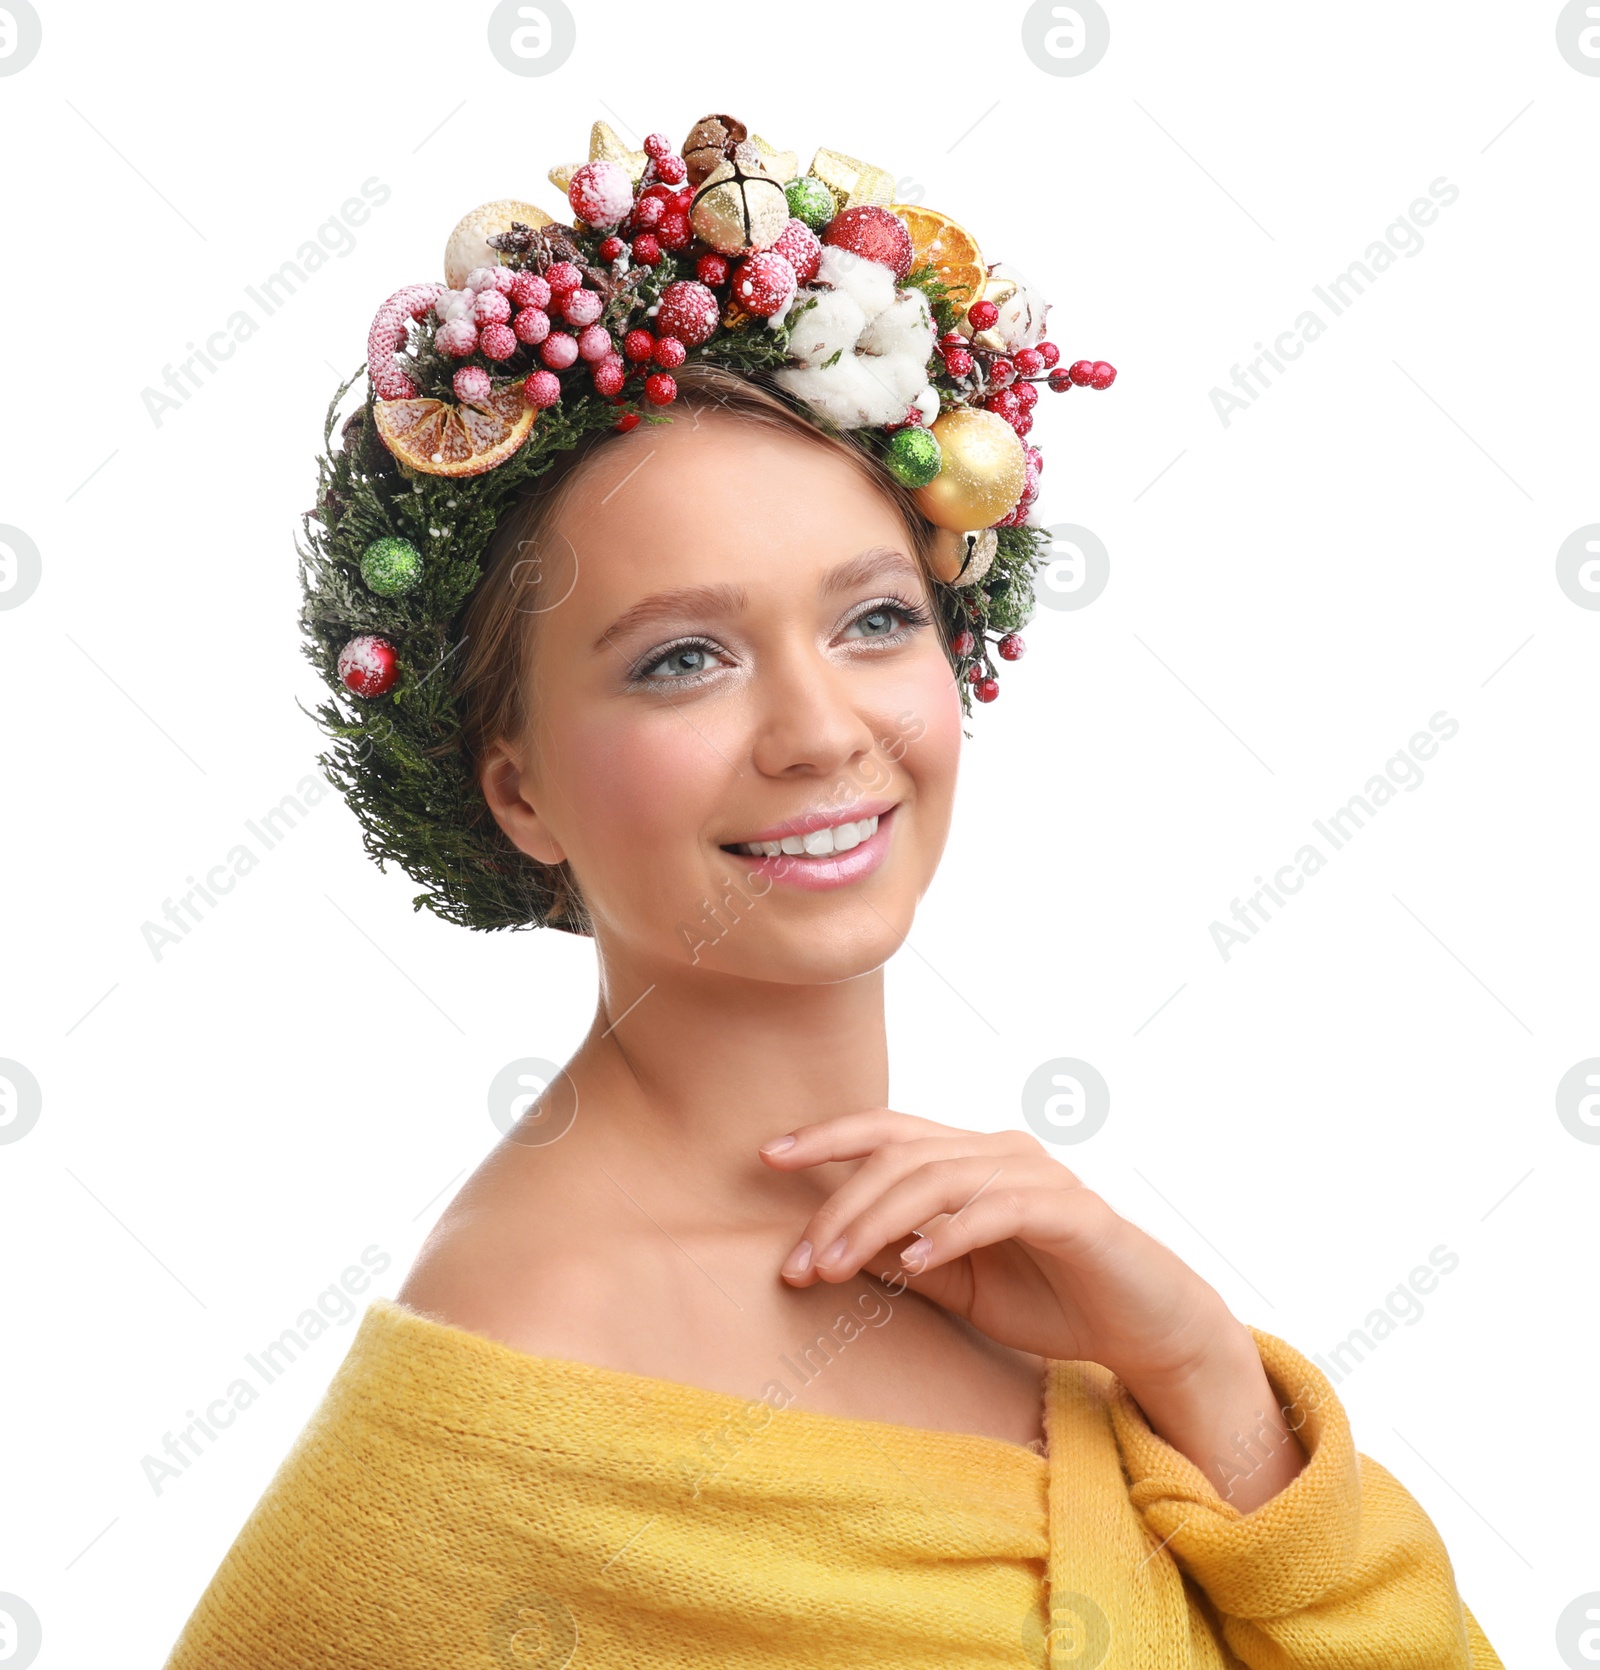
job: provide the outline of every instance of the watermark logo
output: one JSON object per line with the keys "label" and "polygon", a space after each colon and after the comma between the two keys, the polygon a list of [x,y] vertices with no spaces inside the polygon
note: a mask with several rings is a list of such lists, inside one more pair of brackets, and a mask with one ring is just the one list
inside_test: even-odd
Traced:
{"label": "watermark logo", "polygon": [[1111,1644],[1111,1627],[1107,1615],[1093,1599],[1079,1592],[1067,1591],[1049,1596],[1047,1626],[1042,1627],[1037,1612],[1030,1612],[1023,1623],[1022,1636],[1029,1663],[1043,1662],[1053,1669],[1070,1666],[1072,1670],[1093,1670],[1104,1662]]}
{"label": "watermark logo", "polygon": [[1564,1664],[1572,1670],[1590,1670],[1600,1662],[1600,1590],[1578,1596],[1561,1613],[1556,1626],[1556,1645]]}
{"label": "watermark logo", "polygon": [[488,22],[488,43],[493,56],[506,69],[519,76],[544,76],[560,68],[570,56],[575,46],[576,28],[572,12],[562,0],[545,0],[540,4],[525,3],[521,0],[502,0],[490,14]]}
{"label": "watermark logo", "polygon": [[[37,1079],[22,1063],[0,1057],[0,1144],[14,1143],[29,1133],[37,1122],[42,1108],[42,1093]],[[7,1662],[0,1655],[0,1666]]]}
{"label": "watermark logo", "polygon": [[[1578,1140],[1592,1144],[1600,1144],[1600,1057],[1580,1061],[1561,1078],[1556,1091],[1556,1107],[1561,1123]],[[5,1063],[0,1063],[0,1071],[4,1070]]]}
{"label": "watermark logo", "polygon": [[489,1114],[498,1132],[523,1146],[544,1147],[562,1138],[575,1122],[578,1104],[576,1088],[562,1066],[541,1058],[519,1058],[508,1063],[492,1078],[487,1095]]}
{"label": "watermark logo", "polygon": [[1102,60],[1109,45],[1110,27],[1108,16],[1096,0],[1078,0],[1073,4],[1062,4],[1049,0],[1034,0],[1022,18],[1021,33],[1023,48],[1032,62],[1045,73],[1055,76],[1074,76],[1088,72]]}
{"label": "watermark logo", "polygon": [[1090,1063],[1074,1058],[1055,1058],[1040,1064],[1026,1080],[1021,1095],[1021,1106],[1027,1124],[1042,1140],[1054,1144],[1075,1144],[1089,1139],[1104,1125],[1109,1112],[1110,1090],[1103,1076]]}
{"label": "watermark logo", "polygon": [[[1558,50],[1569,65],[1585,75],[1600,75],[1600,5],[1591,0],[1569,0],[1557,17],[1555,31]],[[1590,1662],[1600,1662],[1600,1651],[1591,1656]]]}
{"label": "watermark logo", "polygon": [[15,1594],[0,1592],[0,1663],[8,1670],[24,1670],[36,1660],[42,1641],[42,1626],[37,1614],[27,1602]]}
{"label": "watermark logo", "polygon": [[[0,7],[0,76],[16,74],[28,66],[38,53],[42,38],[42,26],[38,14],[28,0],[6,0]],[[10,1663],[0,1656],[0,1663]]]}
{"label": "watermark logo", "polygon": [[1048,553],[1041,556],[1035,595],[1040,605],[1057,610],[1077,610],[1089,606],[1102,594],[1109,580],[1109,556],[1106,546],[1092,531],[1078,524],[1052,524],[1047,531],[1051,540]]}
{"label": "watermark logo", "polygon": [[496,1609],[489,1626],[489,1644],[498,1662],[512,1670],[565,1670],[576,1652],[578,1637],[577,1624],[569,1608],[558,1598],[544,1591],[530,1590],[505,1601]]}
{"label": "watermark logo", "polygon": [[18,608],[32,596],[42,578],[42,564],[39,549],[33,540],[18,527],[0,524],[0,611]]}
{"label": "watermark logo", "polygon": [[[1592,610],[1600,609],[1600,523],[1582,526],[1567,537],[1558,550],[1556,561],[1556,573],[1558,584],[1567,597],[1580,606]],[[1595,10],[1600,16],[1600,5]]]}

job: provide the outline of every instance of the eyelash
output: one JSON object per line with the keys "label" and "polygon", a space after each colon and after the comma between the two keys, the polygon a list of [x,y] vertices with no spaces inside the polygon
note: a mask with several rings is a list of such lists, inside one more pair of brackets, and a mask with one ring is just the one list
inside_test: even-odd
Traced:
{"label": "eyelash", "polygon": [[[866,641],[881,643],[901,643],[915,631],[934,624],[934,616],[924,605],[894,596],[887,596],[867,605],[846,623],[848,627],[875,613],[888,611],[900,614],[907,624],[895,633]],[[648,673],[671,655],[684,649],[704,646],[715,649],[715,642],[703,636],[695,635],[676,641],[651,652],[629,671],[628,681],[635,684],[662,684],[694,685],[707,676],[708,672],[669,678],[649,678]]]}

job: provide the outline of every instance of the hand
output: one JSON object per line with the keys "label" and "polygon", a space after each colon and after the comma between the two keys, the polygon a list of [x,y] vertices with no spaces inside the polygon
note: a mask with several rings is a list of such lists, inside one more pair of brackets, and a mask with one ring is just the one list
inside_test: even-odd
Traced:
{"label": "hand", "polygon": [[[798,1127],[786,1149],[761,1148],[762,1159],[776,1170],[795,1171],[826,1162],[860,1160],[858,1168],[812,1215],[781,1273],[796,1286],[845,1281],[876,1261],[885,1280],[895,1277],[1003,1344],[1051,1359],[1097,1361],[1120,1378],[1156,1430],[1224,1488],[1238,1464],[1223,1460],[1233,1427],[1277,1406],[1253,1340],[1217,1292],[1171,1250],[1124,1218],[1026,1132],[976,1133],[879,1107]],[[1231,1493],[1242,1512],[1281,1489],[1303,1465],[1304,1453],[1285,1433],[1273,1466],[1255,1471],[1244,1497]]]}

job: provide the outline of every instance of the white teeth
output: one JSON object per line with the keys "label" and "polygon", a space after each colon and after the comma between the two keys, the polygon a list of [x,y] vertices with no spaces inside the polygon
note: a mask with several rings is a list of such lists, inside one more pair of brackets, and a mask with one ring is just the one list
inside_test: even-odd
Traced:
{"label": "white teeth", "polygon": [[738,843],[735,847],[736,851],[754,856],[777,856],[781,854],[813,856],[824,856],[848,851],[870,838],[878,827],[879,817],[875,815],[864,819],[810,832],[803,836],[787,836],[778,841]]}

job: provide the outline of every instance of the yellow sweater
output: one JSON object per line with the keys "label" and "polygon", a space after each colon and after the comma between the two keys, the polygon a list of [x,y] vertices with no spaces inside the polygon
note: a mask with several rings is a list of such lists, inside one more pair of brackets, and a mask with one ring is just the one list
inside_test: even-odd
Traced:
{"label": "yellow sweater", "polygon": [[580,1362],[536,1357],[375,1299],[325,1396],[218,1568],[166,1664],[178,1670],[649,1670],[991,1667],[1026,1670],[1504,1670],[1458,1594],[1448,1556],[1430,1519],[1387,1470],[1354,1450],[1347,1418],[1322,1372],[1281,1340],[1252,1328],[1266,1371],[1310,1455],[1306,1468],[1280,1495],[1242,1517],[1186,1458],[1157,1437],[1119,1381],[1097,1364],[1052,1361],[1046,1373],[1046,1456],[998,1439],[789,1409]]}

